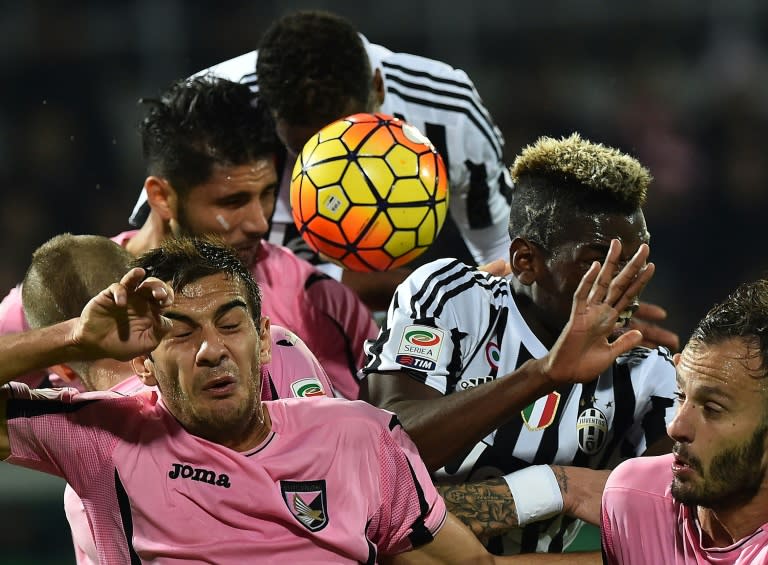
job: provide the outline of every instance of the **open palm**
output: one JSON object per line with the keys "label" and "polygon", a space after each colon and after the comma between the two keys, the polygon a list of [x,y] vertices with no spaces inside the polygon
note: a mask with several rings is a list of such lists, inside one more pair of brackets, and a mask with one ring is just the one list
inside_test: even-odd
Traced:
{"label": "open palm", "polygon": [[571,314],[568,322],[547,357],[546,372],[556,384],[591,381],[611,365],[618,356],[636,346],[642,341],[642,334],[636,330],[626,332],[614,341],[609,341],[609,337],[614,330],[620,313],[626,309],[652,277],[655,268],[652,263],[645,264],[649,253],[648,245],[643,244],[628,263],[616,274],[622,246],[618,240],[613,240],[602,266],[596,261],[583,277],[574,295]]}

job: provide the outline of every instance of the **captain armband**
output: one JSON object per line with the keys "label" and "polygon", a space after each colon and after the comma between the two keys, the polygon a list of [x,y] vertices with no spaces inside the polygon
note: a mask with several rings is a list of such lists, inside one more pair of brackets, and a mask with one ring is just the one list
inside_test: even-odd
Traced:
{"label": "captain armband", "polygon": [[514,499],[517,515],[518,525],[522,526],[554,516],[562,512],[564,504],[559,484],[550,466],[545,465],[529,466],[523,469],[503,476]]}

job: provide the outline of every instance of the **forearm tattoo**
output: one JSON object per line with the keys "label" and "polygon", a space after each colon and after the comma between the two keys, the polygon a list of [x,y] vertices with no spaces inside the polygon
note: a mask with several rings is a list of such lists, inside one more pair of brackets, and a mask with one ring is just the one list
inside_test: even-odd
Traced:
{"label": "forearm tattoo", "polygon": [[445,500],[448,510],[456,516],[470,528],[480,541],[485,543],[489,538],[502,534],[518,526],[516,509],[515,504],[506,482],[501,478],[496,478],[474,483],[436,485],[438,490]]}
{"label": "forearm tattoo", "polygon": [[552,465],[551,467],[557,481],[560,487],[563,497],[568,493],[568,482],[569,478],[563,466],[559,465]]}

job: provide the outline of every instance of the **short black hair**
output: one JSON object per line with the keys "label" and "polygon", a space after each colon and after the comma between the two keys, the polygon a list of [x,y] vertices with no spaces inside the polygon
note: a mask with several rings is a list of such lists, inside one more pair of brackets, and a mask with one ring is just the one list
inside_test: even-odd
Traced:
{"label": "short black hair", "polygon": [[265,32],[259,45],[256,67],[260,95],[277,118],[293,125],[324,125],[344,116],[350,100],[354,100],[367,107],[372,88],[372,72],[363,41],[351,23],[339,16],[321,11],[298,11],[278,19]]}
{"label": "short black hair", "polygon": [[213,165],[234,166],[242,165],[266,156],[275,156],[279,146],[272,119],[264,105],[259,103],[247,86],[220,78],[206,75],[199,77],[177,81],[157,99],[141,99],[140,102],[148,106],[148,113],[140,124],[143,152],[149,174],[166,178],[177,192],[186,193],[192,188],[207,181],[211,177]]}
{"label": "short black hair", "polygon": [[169,284],[178,293],[183,287],[197,280],[211,275],[222,274],[232,279],[239,279],[243,284],[247,294],[246,298],[252,317],[258,328],[261,312],[261,295],[260,290],[251,273],[238,258],[234,249],[225,244],[220,237],[209,235],[197,237],[174,237],[166,239],[160,246],[145,253],[136,259],[131,266],[144,268],[148,276],[154,276]]}
{"label": "short black hair", "polygon": [[636,159],[617,150],[582,138],[576,133],[561,139],[543,137],[525,148],[515,160],[511,172],[514,185],[511,194],[511,209],[509,221],[510,238],[524,237],[548,250],[560,243],[559,237],[575,214],[596,213],[616,213],[629,215],[643,208],[651,178],[649,172]]}
{"label": "short black hair", "polygon": [[768,279],[759,280],[741,285],[723,301],[712,308],[699,323],[691,335],[690,342],[698,342],[704,344],[713,345],[731,338],[740,338],[745,340],[760,358],[761,378],[768,376]]}

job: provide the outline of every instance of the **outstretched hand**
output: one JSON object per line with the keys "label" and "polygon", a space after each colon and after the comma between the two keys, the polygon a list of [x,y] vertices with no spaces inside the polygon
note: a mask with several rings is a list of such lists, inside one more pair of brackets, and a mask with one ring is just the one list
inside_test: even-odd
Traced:
{"label": "outstretched hand", "polygon": [[667,317],[667,312],[661,307],[657,305],[645,302],[640,302],[639,307],[631,319],[629,324],[630,328],[640,330],[644,338],[640,344],[645,347],[652,348],[659,346],[665,346],[673,352],[679,351],[680,346],[680,339],[677,334],[658,325],[654,322],[663,322]]}
{"label": "outstretched hand", "polygon": [[615,276],[621,251],[621,242],[613,239],[602,267],[598,262],[594,262],[582,279],[574,295],[572,309],[569,321],[545,359],[545,373],[556,386],[567,383],[591,381],[611,365],[618,356],[639,345],[644,337],[639,330],[628,330],[612,342],[608,339],[617,327],[620,314],[630,306],[653,275],[655,267],[652,263],[645,264],[649,254],[649,247],[644,243],[625,266]]}
{"label": "outstretched hand", "polygon": [[90,300],[83,311],[74,330],[73,341],[81,350],[83,359],[113,358],[120,360],[129,360],[137,356],[151,352],[158,344],[163,335],[170,329],[171,321],[161,315],[161,309],[171,304],[174,298],[173,290],[161,280],[151,277],[144,279],[145,269],[135,268],[122,277],[119,283],[114,283]]}

